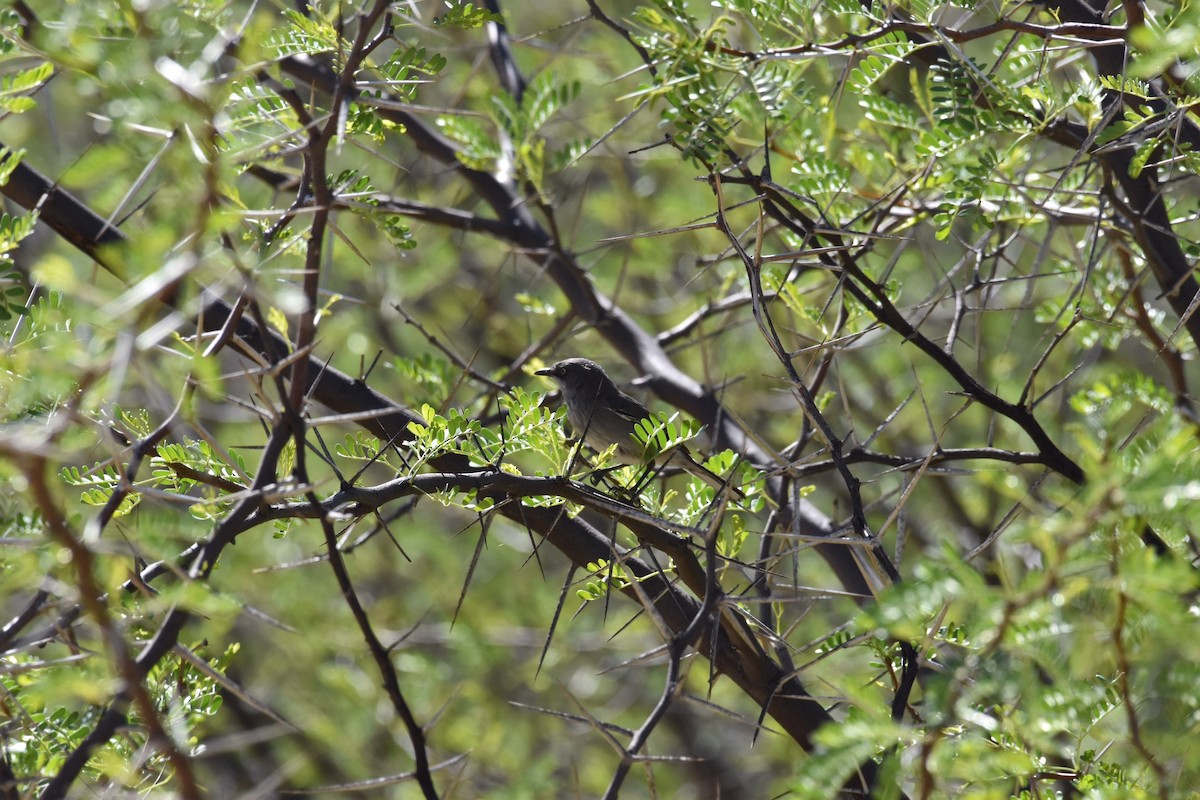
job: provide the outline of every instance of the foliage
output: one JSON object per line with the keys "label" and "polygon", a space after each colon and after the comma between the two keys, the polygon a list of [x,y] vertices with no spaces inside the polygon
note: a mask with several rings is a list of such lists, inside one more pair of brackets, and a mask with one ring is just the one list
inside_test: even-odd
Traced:
{"label": "foliage", "polygon": [[[78,3],[57,0],[0,11],[0,186],[11,203],[0,219],[0,572],[4,786],[20,796],[240,796],[256,791],[355,791],[373,796],[585,796],[1172,797],[1199,785],[1200,645],[1195,642],[1200,478],[1195,381],[1200,127],[1200,18],[1193,4],[1124,4],[1105,16],[1083,3],[965,5],[789,0],[548,4]],[[575,441],[541,365],[588,354],[656,410],[636,427],[643,464]],[[737,490],[718,491],[658,456],[684,447]]]}

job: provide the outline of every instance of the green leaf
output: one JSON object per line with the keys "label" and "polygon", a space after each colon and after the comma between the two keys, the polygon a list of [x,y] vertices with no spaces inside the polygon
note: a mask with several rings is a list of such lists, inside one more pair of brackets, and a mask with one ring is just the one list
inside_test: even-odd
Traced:
{"label": "green leaf", "polygon": [[472,3],[468,2],[450,6],[448,11],[434,19],[434,25],[438,27],[447,27],[468,30],[476,29],[489,22],[503,23],[503,18],[499,15],[481,7],[477,7]]}
{"label": "green leaf", "polygon": [[25,95],[41,87],[54,74],[54,67],[48,60],[34,66],[0,78],[0,111],[16,114],[23,113],[36,107],[37,103],[33,98]]}
{"label": "green leaf", "polygon": [[703,426],[693,420],[682,421],[677,413],[667,417],[659,413],[635,423],[634,438],[644,447],[644,461],[649,462],[661,454],[673,449],[698,435]]}

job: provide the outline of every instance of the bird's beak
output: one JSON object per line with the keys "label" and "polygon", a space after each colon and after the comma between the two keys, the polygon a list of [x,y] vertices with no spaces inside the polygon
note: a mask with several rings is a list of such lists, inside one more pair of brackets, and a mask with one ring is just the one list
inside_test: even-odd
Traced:
{"label": "bird's beak", "polygon": [[553,368],[545,368],[547,369],[538,370],[534,374],[542,376],[553,377]]}

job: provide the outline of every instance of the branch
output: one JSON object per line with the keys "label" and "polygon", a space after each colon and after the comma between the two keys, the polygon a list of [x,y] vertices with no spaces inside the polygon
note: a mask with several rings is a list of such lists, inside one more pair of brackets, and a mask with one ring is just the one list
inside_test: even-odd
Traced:
{"label": "branch", "polygon": [[[716,670],[726,675],[780,724],[790,737],[806,749],[812,749],[815,730],[833,720],[796,677],[762,654],[737,648],[720,630],[703,634],[697,651],[708,657]],[[397,405],[362,382],[329,367],[310,377],[305,392],[317,401],[388,441],[408,440],[408,422],[421,421],[420,416]],[[609,538],[581,519],[569,519],[557,509],[532,508],[508,502],[500,512],[518,524],[541,533],[548,542],[581,568],[596,560],[613,558]],[[31,182],[25,196],[37,199],[43,192],[53,195],[55,214],[44,210],[41,220],[104,265],[101,243],[92,232],[103,231],[107,242],[122,242],[125,238],[77,200],[26,166],[17,170]],[[627,557],[624,563],[642,579],[647,596],[654,599],[656,613],[676,630],[682,630],[695,616],[695,600],[661,577],[659,571],[637,559]],[[287,343],[272,330],[264,335],[258,326],[221,299],[212,299],[200,316],[202,331],[222,331],[235,318],[234,331],[242,342],[261,352],[286,352]],[[108,740],[125,721],[125,715],[118,703],[106,710],[80,749],[56,777],[63,791],[86,762],[86,752]],[[249,498],[231,510],[210,541],[197,548],[190,564],[211,566],[252,512]],[[149,670],[173,645],[187,618],[186,612],[172,612],[156,637],[138,659],[139,670]],[[826,520],[825,527],[813,527],[814,535],[830,529]],[[846,552],[842,545],[827,545],[828,550]],[[81,220],[80,230],[73,230],[73,219]],[[12,184],[1,188],[7,194]]]}
{"label": "branch", "polygon": [[[237,527],[259,502],[261,489],[274,481],[274,467],[288,437],[277,430],[270,437],[264,450],[253,491],[240,501],[218,525],[212,537],[199,548],[188,569],[190,579],[206,579],[216,564],[225,547],[232,543]],[[55,800],[64,797],[89,760],[94,749],[108,742],[126,723],[130,687],[126,686],[115,697],[88,735],[68,756],[56,775],[51,779],[42,792],[41,800]],[[192,614],[176,606],[166,616],[158,630],[133,663],[132,673],[139,682],[178,642],[178,637]]]}
{"label": "branch", "polygon": [[764,208],[771,217],[779,221],[806,240],[823,239],[831,243],[832,248],[817,255],[833,269],[840,269],[846,277],[841,285],[880,322],[900,335],[904,341],[912,343],[936,363],[963,388],[965,394],[982,405],[1011,420],[1024,430],[1041,452],[1044,464],[1077,484],[1084,480],[1083,470],[1061,450],[1027,408],[1008,402],[986,389],[953,356],[916,329],[895,306],[883,288],[866,274],[845,246],[841,236],[829,225],[819,226],[791,202],[785,190],[765,178],[753,178],[747,181],[755,191],[765,196]]}
{"label": "branch", "polygon": [[[379,115],[401,125],[418,150],[444,166],[464,181],[472,192],[489,205],[502,227],[497,235],[539,262],[579,316],[629,362],[649,377],[649,388],[666,403],[684,410],[705,425],[716,449],[731,447],[760,469],[769,469],[775,462],[771,455],[741,431],[713,392],[702,387],[674,364],[654,336],[647,332],[607,297],[597,291],[583,266],[550,235],[534,216],[524,198],[489,173],[466,166],[458,158],[458,150],[454,144],[400,104],[393,102],[378,107]],[[818,545],[815,549],[825,559],[847,591],[858,596],[869,593],[868,584],[851,554],[843,547]],[[281,68],[299,80],[329,93],[334,89],[333,74],[309,58],[292,57],[281,60]],[[804,526],[815,532],[832,535],[834,527],[829,519],[809,502],[803,501],[790,512],[802,518]],[[775,486],[774,496],[783,494]]]}

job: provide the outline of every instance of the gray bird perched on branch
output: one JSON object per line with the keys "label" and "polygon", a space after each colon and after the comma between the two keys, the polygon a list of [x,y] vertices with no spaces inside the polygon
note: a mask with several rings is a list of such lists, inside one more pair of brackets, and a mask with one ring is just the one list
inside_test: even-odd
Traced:
{"label": "gray bird perched on branch", "polygon": [[[651,416],[649,410],[640,402],[622,391],[597,363],[585,358],[572,358],[560,361],[535,373],[553,379],[560,387],[567,410],[567,417],[572,427],[590,446],[602,451],[615,443],[620,460],[632,464],[643,464],[647,459],[643,446],[635,435],[635,425]],[[735,495],[743,496],[741,492],[695,460],[682,444],[657,455],[654,460],[658,466],[670,463],[700,478],[719,492],[729,487]]]}

